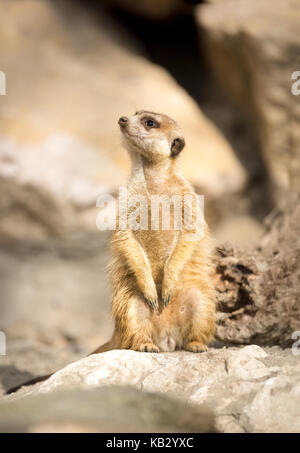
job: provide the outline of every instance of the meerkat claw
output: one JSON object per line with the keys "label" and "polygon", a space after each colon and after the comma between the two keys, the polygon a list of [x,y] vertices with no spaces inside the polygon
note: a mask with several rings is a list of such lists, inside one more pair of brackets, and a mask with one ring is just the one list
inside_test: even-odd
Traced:
{"label": "meerkat claw", "polygon": [[141,345],[140,350],[142,352],[159,353],[159,348],[154,344],[149,342]]}
{"label": "meerkat claw", "polygon": [[171,296],[169,294],[168,296],[162,299],[163,306],[166,307],[168,306]]}
{"label": "meerkat claw", "polygon": [[151,299],[147,298],[146,300],[149,306],[155,311],[159,310],[158,309],[158,300],[156,299]]}

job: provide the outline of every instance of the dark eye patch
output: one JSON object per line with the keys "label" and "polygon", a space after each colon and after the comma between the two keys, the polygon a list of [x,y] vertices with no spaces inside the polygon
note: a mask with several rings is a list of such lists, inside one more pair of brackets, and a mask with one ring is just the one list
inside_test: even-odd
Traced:
{"label": "dark eye patch", "polygon": [[160,124],[153,118],[149,117],[143,117],[141,120],[142,124],[148,129],[155,128],[159,128]]}

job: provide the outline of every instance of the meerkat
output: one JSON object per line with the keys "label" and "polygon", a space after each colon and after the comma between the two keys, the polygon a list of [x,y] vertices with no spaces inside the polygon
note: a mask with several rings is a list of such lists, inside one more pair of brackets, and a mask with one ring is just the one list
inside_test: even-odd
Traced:
{"label": "meerkat", "polygon": [[[155,353],[180,349],[193,352],[200,352],[206,350],[208,344],[213,338],[215,326],[215,292],[212,279],[212,264],[213,242],[206,224],[204,222],[204,235],[196,240],[190,240],[190,231],[184,228],[178,231],[171,225],[168,231],[162,229],[156,230],[149,228],[144,230],[122,229],[118,228],[113,232],[111,240],[111,251],[110,276],[112,293],[111,310],[115,326],[111,340],[92,352],[99,353],[113,349],[130,349],[138,351]],[[179,163],[179,157],[185,145],[183,134],[178,124],[167,115],[141,110],[130,116],[124,116],[118,119],[123,142],[131,159],[132,168],[127,187],[128,196],[143,195],[148,201],[152,196],[195,195],[192,185],[181,174]],[[147,211],[151,215],[151,202]]]}
{"label": "meerkat", "polygon": [[[182,349],[193,352],[205,351],[214,334],[215,326],[215,292],[212,277],[213,268],[212,261],[214,244],[206,224],[204,222],[204,236],[196,240],[190,240],[191,231],[175,230],[174,223],[170,222],[170,230],[154,230],[150,227],[146,230],[118,229],[113,232],[111,240],[111,253],[110,274],[112,293],[111,309],[115,325],[111,340],[98,348],[89,355],[116,349],[130,349],[143,352],[157,353]],[[193,188],[180,172],[179,156],[185,145],[183,134],[177,123],[166,115],[145,111],[137,111],[135,115],[119,118],[119,124],[124,145],[128,151],[132,162],[132,168],[127,187],[128,196],[139,194],[150,200],[152,195],[178,195],[182,198],[186,194],[196,195]],[[55,373],[37,377],[11,389],[6,393],[13,393],[23,386],[27,386],[46,380]],[[148,203],[149,214],[151,214],[151,203]]]}

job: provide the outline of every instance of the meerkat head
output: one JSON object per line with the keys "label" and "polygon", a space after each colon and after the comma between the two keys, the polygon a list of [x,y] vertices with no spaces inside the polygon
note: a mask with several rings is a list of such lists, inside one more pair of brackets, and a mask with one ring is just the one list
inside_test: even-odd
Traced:
{"label": "meerkat head", "polygon": [[176,122],[166,115],[142,110],[136,112],[134,115],[121,117],[118,122],[121,130],[124,145],[130,153],[137,153],[143,156],[149,162],[159,162],[168,158],[175,159],[185,146],[185,142],[182,131]]}

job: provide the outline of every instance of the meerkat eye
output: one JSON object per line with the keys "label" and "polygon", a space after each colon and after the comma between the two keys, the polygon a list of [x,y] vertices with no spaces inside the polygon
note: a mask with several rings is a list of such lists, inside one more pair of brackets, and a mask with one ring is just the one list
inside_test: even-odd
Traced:
{"label": "meerkat eye", "polygon": [[143,122],[147,129],[148,128],[158,128],[159,126],[159,125],[154,119],[148,118],[143,118],[142,122]]}

